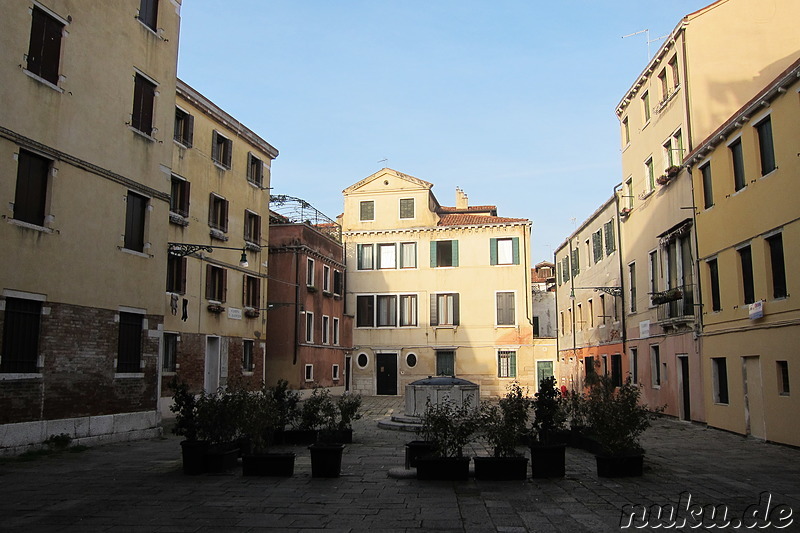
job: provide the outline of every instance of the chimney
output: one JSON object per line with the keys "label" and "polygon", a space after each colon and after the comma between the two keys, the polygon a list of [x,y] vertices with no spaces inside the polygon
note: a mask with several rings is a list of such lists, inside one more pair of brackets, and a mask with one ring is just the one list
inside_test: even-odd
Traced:
{"label": "chimney", "polygon": [[468,196],[458,187],[456,187],[456,208],[466,210],[468,207]]}

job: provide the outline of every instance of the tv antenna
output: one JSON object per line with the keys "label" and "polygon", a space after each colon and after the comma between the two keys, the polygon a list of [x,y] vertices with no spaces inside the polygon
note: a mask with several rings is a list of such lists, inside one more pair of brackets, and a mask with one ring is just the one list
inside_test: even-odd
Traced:
{"label": "tv antenna", "polygon": [[657,42],[666,38],[668,34],[654,39],[650,39],[650,29],[645,29],[626,35],[622,36],[623,39],[629,37],[630,37],[644,33],[646,35],[647,53],[647,59],[649,62],[651,58],[650,47],[650,43]]}
{"label": "tv antenna", "polygon": [[384,167],[386,167],[386,163],[388,163],[388,158],[384,158],[376,162],[381,163],[385,164],[384,165]]}

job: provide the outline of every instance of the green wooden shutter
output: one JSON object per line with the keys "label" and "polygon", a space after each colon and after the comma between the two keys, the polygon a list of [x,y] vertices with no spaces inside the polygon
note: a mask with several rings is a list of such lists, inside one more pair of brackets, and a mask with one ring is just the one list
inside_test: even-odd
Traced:
{"label": "green wooden shutter", "polygon": [[452,266],[455,267],[459,266],[458,253],[458,242],[457,240],[453,240],[451,241],[452,245]]}
{"label": "green wooden shutter", "polygon": [[516,351],[512,351],[509,355],[509,377],[513,377],[515,378],[517,376],[516,371]]}
{"label": "green wooden shutter", "polygon": [[513,264],[518,265],[520,264],[519,249],[519,238],[515,236],[512,240],[512,260]]}
{"label": "green wooden shutter", "polygon": [[430,326],[438,326],[437,301],[437,294],[434,293],[430,295]]}
{"label": "green wooden shutter", "polygon": [[460,325],[459,295],[458,293],[452,295],[453,299],[453,325],[456,326]]}
{"label": "green wooden shutter", "polygon": [[498,265],[498,247],[497,243],[498,239],[496,238],[490,238],[490,265]]}
{"label": "green wooden shutter", "polygon": [[431,241],[430,244],[430,264],[431,268],[436,268],[437,266],[437,241]]}

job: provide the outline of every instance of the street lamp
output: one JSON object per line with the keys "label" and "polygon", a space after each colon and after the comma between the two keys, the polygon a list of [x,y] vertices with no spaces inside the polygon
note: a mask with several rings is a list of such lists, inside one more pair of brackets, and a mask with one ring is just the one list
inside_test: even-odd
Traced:
{"label": "street lamp", "polygon": [[215,249],[241,250],[242,254],[239,262],[239,266],[246,269],[249,265],[246,253],[246,247],[239,248],[235,247],[218,246],[194,244],[178,243],[168,242],[168,254],[178,257],[184,257],[201,250],[210,253]]}

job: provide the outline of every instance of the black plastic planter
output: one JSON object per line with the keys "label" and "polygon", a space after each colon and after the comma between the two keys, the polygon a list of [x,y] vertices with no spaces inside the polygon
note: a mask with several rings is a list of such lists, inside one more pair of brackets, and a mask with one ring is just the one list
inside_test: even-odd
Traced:
{"label": "black plastic planter", "polygon": [[183,469],[184,474],[189,475],[198,475],[206,472],[206,455],[210,444],[206,441],[191,441],[185,440],[181,442]]}
{"label": "black plastic planter", "polygon": [[405,465],[406,469],[417,467],[417,459],[432,454],[435,450],[435,444],[430,441],[417,440],[408,442],[405,446]]}
{"label": "black plastic planter", "polygon": [[242,456],[243,475],[248,476],[262,476],[291,477],[294,472],[296,453],[288,453],[279,453],[247,454]]}
{"label": "black plastic planter", "polygon": [[335,478],[340,476],[341,469],[342,455],[345,446],[342,444],[313,444],[308,447],[310,451],[312,468],[312,477],[319,478]]}
{"label": "black plastic planter", "polygon": [[519,480],[523,480],[527,479],[527,467],[528,461],[527,457],[474,457],[475,473],[475,478],[481,480],[497,480],[502,481]]}
{"label": "black plastic planter", "polygon": [[418,457],[416,462],[417,466],[417,479],[422,480],[468,480],[469,476],[469,469],[470,457],[435,457],[427,456],[425,457]]}
{"label": "black plastic planter", "polygon": [[205,471],[209,473],[220,473],[235,468],[238,464],[238,460],[240,451],[238,445],[231,444],[227,445],[213,445],[209,446],[205,455]]}
{"label": "black plastic planter", "polygon": [[633,477],[642,476],[643,472],[643,454],[637,454],[633,455],[615,456],[596,455],[597,473],[599,477],[607,477],[611,478],[626,477]]}
{"label": "black plastic planter", "polygon": [[539,444],[530,446],[532,477],[537,479],[546,478],[560,478],[565,476],[565,444],[558,444],[548,445]]}

